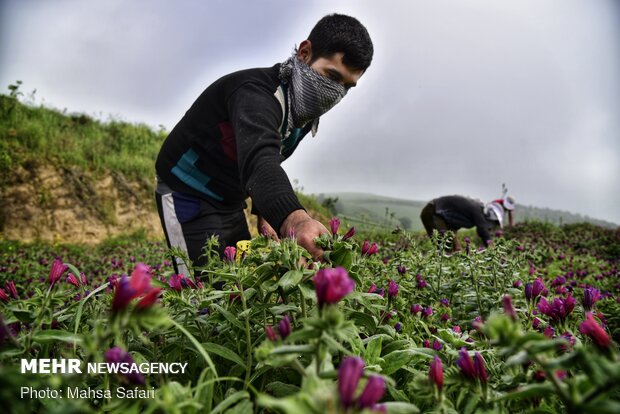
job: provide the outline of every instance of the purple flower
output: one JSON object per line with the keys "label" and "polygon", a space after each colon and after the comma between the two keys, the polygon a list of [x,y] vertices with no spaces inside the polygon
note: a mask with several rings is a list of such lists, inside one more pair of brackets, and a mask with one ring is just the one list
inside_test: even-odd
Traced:
{"label": "purple flower", "polygon": [[236,252],[236,248],[232,246],[226,246],[225,250],[224,251],[224,257],[225,261],[232,262],[236,261],[235,260]]}
{"label": "purple flower", "polygon": [[12,297],[15,299],[19,299],[19,295],[16,288],[14,281],[8,281],[7,283],[6,281],[5,287],[7,291],[10,295]]}
{"label": "purple flower", "polygon": [[472,328],[480,331],[483,328],[484,322],[481,317],[482,316],[477,316],[473,319],[472,324]]}
{"label": "purple flower", "polygon": [[64,264],[61,259],[57,257],[52,264],[48,280],[51,285],[54,285],[60,278],[68,269],[68,266]]}
{"label": "purple flower", "polygon": [[354,395],[363,372],[364,368],[364,361],[359,357],[345,357],[340,366],[338,372],[338,390],[340,399],[340,403],[343,408],[347,409],[353,406],[354,400]]}
{"label": "purple flower", "polygon": [[385,392],[385,381],[381,376],[371,375],[368,380],[364,389],[358,399],[357,404],[360,408],[374,408],[377,403],[383,396]]}
{"label": "purple flower", "polygon": [[442,350],[443,346],[439,340],[436,339],[433,341],[432,348],[436,351]]}
{"label": "purple flower", "polygon": [[419,304],[413,304],[410,310],[411,314],[415,315],[420,312],[422,311],[422,306]]}
{"label": "purple flower", "polygon": [[442,389],[443,385],[443,366],[440,358],[436,354],[433,360],[430,364],[429,371],[429,378],[432,383],[440,390]]}
{"label": "purple flower", "polygon": [[402,323],[399,322],[395,324],[394,328],[396,332],[400,332],[402,329]]}
{"label": "purple flower", "polygon": [[333,217],[329,222],[330,229],[333,235],[335,235],[337,234],[341,223],[339,219],[337,217]]}
{"label": "purple flower", "polygon": [[431,345],[430,340],[426,339],[424,340],[423,341],[423,347],[426,348],[431,348]]}
{"label": "purple flower", "polygon": [[534,329],[538,329],[540,325],[540,320],[538,318],[534,317],[532,321],[532,325]]}
{"label": "purple flower", "polygon": [[534,299],[540,295],[542,294],[542,293],[546,288],[543,281],[540,277],[539,277],[534,280],[532,290],[532,296]]}
{"label": "purple flower", "polygon": [[128,277],[125,275],[123,275],[120,280],[120,281],[115,289],[114,297],[112,303],[112,310],[117,311],[126,308],[133,298],[136,297],[136,291],[131,288],[131,284]]}
{"label": "purple flower", "polygon": [[440,304],[445,307],[449,307],[449,300],[447,298],[443,298],[441,299],[440,300]]}
{"label": "purple flower", "polygon": [[0,301],[7,302],[10,300],[10,299],[7,293],[4,289],[0,288]]}
{"label": "purple flower", "polygon": [[349,276],[346,270],[340,266],[336,268],[330,268],[320,269],[312,279],[314,283],[319,307],[321,308],[326,304],[334,304],[340,301],[340,300],[355,289],[355,282]]}
{"label": "purple flower", "polygon": [[461,333],[462,331],[460,326],[456,325],[452,327],[453,332],[457,333]]}
{"label": "purple flower", "polygon": [[283,339],[284,339],[290,335],[291,331],[291,326],[290,319],[288,315],[285,315],[280,321],[278,324],[277,328],[279,333],[282,338]]}
{"label": "purple flower", "polygon": [[479,352],[475,352],[474,359],[474,367],[477,378],[480,379],[481,382],[485,383],[488,381],[488,377],[486,369],[484,360]]}
{"label": "purple flower", "polygon": [[447,313],[443,313],[440,318],[440,319],[442,322],[446,322],[450,320],[450,315]]}
{"label": "purple flower", "polygon": [[364,240],[363,245],[362,243],[361,251],[362,255],[366,256],[370,256],[377,253],[378,251],[378,247],[376,243],[374,241],[371,245],[368,240]]}
{"label": "purple flower", "polygon": [[504,313],[510,317],[513,321],[517,321],[518,317],[515,309],[512,303],[512,299],[510,295],[504,295],[502,299]]}
{"label": "purple flower", "polygon": [[566,283],[566,278],[563,276],[559,276],[555,278],[550,284],[551,287],[560,286]]}
{"label": "purple flower", "polygon": [[268,325],[266,326],[265,327],[265,332],[266,336],[270,341],[274,342],[277,340],[277,336],[272,326]]}
{"label": "purple flower", "polygon": [[589,286],[584,289],[583,296],[582,305],[586,311],[590,311],[594,306],[597,301],[601,299],[601,295],[599,290]]}
{"label": "purple flower", "polygon": [[397,266],[397,270],[400,275],[401,273],[401,275],[406,273],[407,271],[406,267],[402,265],[398,265],[400,266]]}
{"label": "purple flower", "polygon": [[343,240],[347,240],[351,238],[355,235],[356,232],[355,227],[351,227],[343,237]]}
{"label": "purple flower", "polygon": [[112,303],[112,308],[113,312],[126,308],[132,299],[146,295],[141,302],[139,308],[144,308],[152,305],[155,301],[159,292],[159,288],[154,288],[150,285],[151,279],[151,269],[143,263],[138,263],[135,267],[129,279],[126,275],[122,275],[120,282],[115,288],[115,294]]}
{"label": "purple flower", "polygon": [[430,306],[422,309],[421,317],[426,318],[432,315],[433,313],[433,311],[431,307]]}
{"label": "purple flower", "polygon": [[552,323],[563,322],[566,318],[573,310],[576,302],[572,295],[568,294],[567,298],[555,298],[550,305],[545,297],[542,297],[538,305],[538,310],[542,313],[550,317]]}
{"label": "purple flower", "polygon": [[596,346],[602,348],[606,348],[610,347],[612,342],[609,336],[606,332],[596,321],[593,316],[592,312],[586,312],[586,320],[579,325],[579,332],[590,337]]}
{"label": "purple flower", "polygon": [[468,378],[472,379],[476,378],[476,370],[473,362],[466,349],[463,347],[459,352],[459,357],[456,362],[457,366],[461,369],[462,373]]}
{"label": "purple flower", "polygon": [[576,342],[576,338],[568,332],[564,332],[564,333],[560,335],[560,338],[565,339],[569,344],[568,346],[564,345],[561,345],[561,349],[566,352],[570,349],[568,348],[574,346]]}
{"label": "purple flower", "polygon": [[543,334],[543,335],[550,339],[552,339],[555,333],[554,327],[548,326],[544,329]]}
{"label": "purple flower", "polygon": [[416,275],[417,285],[418,289],[423,289],[427,286],[427,282],[423,279],[422,275],[418,274]]}
{"label": "purple flower", "polygon": [[529,302],[531,301],[533,292],[533,285],[530,283],[526,283],[524,287],[524,291],[526,300]]}
{"label": "purple flower", "polygon": [[76,276],[72,273],[68,273],[67,279],[67,282],[77,287],[79,287],[79,282]]}
{"label": "purple flower", "polygon": [[140,299],[136,305],[137,309],[144,309],[149,307],[156,303],[157,300],[161,291],[161,288],[150,287],[145,295]]}
{"label": "purple flower", "polygon": [[[123,363],[131,365],[136,365],[132,358],[130,354],[118,347],[114,347],[105,352],[105,359],[108,364],[116,364]],[[131,383],[139,385],[144,385],[145,381],[144,377],[141,373],[137,372],[131,372],[121,375]]]}
{"label": "purple flower", "polygon": [[172,274],[169,279],[168,284],[172,289],[180,292],[183,288],[182,284],[182,280],[183,276],[178,274]]}
{"label": "purple flower", "polygon": [[399,291],[399,285],[395,282],[392,280],[390,280],[388,286],[388,296],[389,298],[393,298],[396,297]]}
{"label": "purple flower", "polygon": [[513,282],[513,287],[516,288],[520,288],[522,286],[522,282],[521,280],[517,280]]}

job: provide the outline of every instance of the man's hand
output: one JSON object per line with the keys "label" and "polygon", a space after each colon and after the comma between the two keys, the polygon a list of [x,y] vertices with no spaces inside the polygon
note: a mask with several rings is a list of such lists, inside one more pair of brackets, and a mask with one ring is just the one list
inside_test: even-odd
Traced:
{"label": "man's hand", "polygon": [[324,234],[329,234],[327,228],[319,222],[313,219],[303,210],[297,210],[288,215],[281,226],[280,233],[285,236],[292,232],[294,233],[298,244],[306,249],[312,256],[314,261],[322,261],[324,250],[315,245],[314,239]]}
{"label": "man's hand", "polygon": [[258,216],[257,219],[257,225],[259,234],[261,234],[276,241],[280,241],[279,240],[277,233],[272,227],[262,216]]}

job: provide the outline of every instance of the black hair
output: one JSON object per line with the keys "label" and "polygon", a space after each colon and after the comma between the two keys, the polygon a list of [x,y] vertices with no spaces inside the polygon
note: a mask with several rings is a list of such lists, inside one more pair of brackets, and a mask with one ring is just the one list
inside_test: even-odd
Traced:
{"label": "black hair", "polygon": [[367,30],[357,19],[346,15],[338,14],[330,14],[319,20],[310,33],[307,39],[311,42],[312,52],[312,60],[322,57],[329,57],[336,53],[343,52],[343,63],[352,68],[365,71],[371,64],[373,53],[373,45]]}

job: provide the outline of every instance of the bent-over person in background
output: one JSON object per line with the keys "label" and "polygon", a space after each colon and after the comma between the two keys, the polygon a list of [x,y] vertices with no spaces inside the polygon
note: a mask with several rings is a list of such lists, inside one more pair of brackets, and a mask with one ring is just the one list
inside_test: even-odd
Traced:
{"label": "bent-over person in background", "polygon": [[453,250],[457,251],[461,249],[460,243],[457,237],[457,231],[462,228],[470,228],[475,227],[478,234],[485,246],[490,245],[492,238],[492,233],[497,229],[503,227],[504,212],[508,213],[509,227],[513,226],[513,213],[515,206],[515,200],[509,196],[486,203],[469,197],[458,195],[451,195],[436,198],[432,200],[423,208],[420,216],[423,224],[429,236],[433,235],[433,230],[437,230],[441,233],[451,230],[454,234]]}

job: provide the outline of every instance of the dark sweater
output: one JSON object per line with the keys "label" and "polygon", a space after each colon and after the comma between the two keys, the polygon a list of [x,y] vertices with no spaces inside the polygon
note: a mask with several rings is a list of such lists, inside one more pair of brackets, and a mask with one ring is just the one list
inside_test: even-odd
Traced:
{"label": "dark sweater", "polygon": [[460,228],[470,228],[475,226],[478,234],[484,243],[491,239],[490,230],[498,223],[487,218],[484,213],[484,204],[480,201],[468,197],[456,195],[446,196],[437,198],[431,201],[435,207],[435,214],[442,217],[451,230],[457,230]]}
{"label": "dark sweater", "polygon": [[156,170],[159,177],[174,191],[191,194],[207,201],[220,210],[235,210],[245,207],[244,201],[248,196],[252,198],[253,210],[264,218],[278,231],[283,221],[291,212],[303,208],[296,196],[288,178],[280,163],[290,155],[311,128],[311,123],[302,129],[286,130],[287,103],[283,104],[274,96],[279,89],[283,97],[287,96],[286,90],[278,78],[279,68],[278,64],[270,68],[249,69],[227,75],[214,82],[202,93],[170,133],[162,146],[156,162]]}

